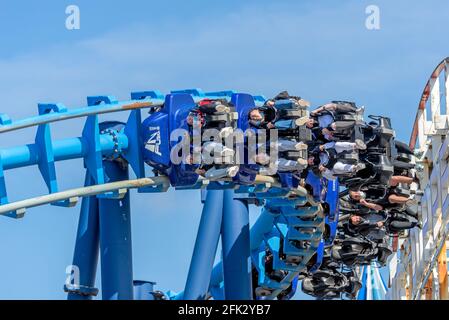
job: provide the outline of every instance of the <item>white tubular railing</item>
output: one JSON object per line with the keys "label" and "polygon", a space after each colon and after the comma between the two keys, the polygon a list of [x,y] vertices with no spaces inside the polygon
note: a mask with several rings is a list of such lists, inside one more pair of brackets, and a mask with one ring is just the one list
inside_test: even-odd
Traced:
{"label": "white tubular railing", "polygon": [[[4,215],[13,212],[17,213],[18,216],[22,216],[25,211],[25,209],[58,202],[68,200],[75,205],[78,200],[78,198],[98,195],[119,190],[118,191],[119,195],[124,195],[128,189],[133,189],[154,186],[154,187],[161,186],[169,187],[170,185],[169,178],[165,176],[158,176],[131,180],[127,180],[103,184],[72,189],[55,193],[18,201],[0,206],[0,215]],[[254,184],[266,184],[272,187],[281,187],[279,182],[274,177],[263,176],[257,175]],[[201,179],[205,183],[204,186],[207,186],[207,180]],[[299,189],[299,193],[303,190]]]}

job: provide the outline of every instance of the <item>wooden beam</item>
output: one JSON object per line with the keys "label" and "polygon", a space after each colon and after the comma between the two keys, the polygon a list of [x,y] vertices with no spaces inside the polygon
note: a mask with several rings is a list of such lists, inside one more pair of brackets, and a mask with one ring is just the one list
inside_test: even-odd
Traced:
{"label": "wooden beam", "polygon": [[445,242],[438,256],[438,272],[439,292],[440,300],[447,300],[449,299],[448,292],[448,278],[447,257],[447,251],[446,242]]}

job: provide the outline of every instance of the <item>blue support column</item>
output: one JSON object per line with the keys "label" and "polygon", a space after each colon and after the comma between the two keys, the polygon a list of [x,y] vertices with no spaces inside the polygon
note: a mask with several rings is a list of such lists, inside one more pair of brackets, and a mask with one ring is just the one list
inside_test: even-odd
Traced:
{"label": "blue support column", "polygon": [[207,293],[209,288],[210,279],[212,271],[220,234],[223,208],[223,190],[208,190],[205,203],[203,209],[191,262],[184,293],[183,299],[188,300],[192,300],[205,299]]}
{"label": "blue support column", "polygon": [[264,240],[264,236],[272,230],[274,222],[275,217],[279,215],[278,213],[274,213],[270,212],[267,208],[263,208],[257,220],[253,225],[251,229],[250,237],[250,241],[251,251],[259,249],[260,243]]}
{"label": "blue support column", "polygon": [[4,175],[2,159],[1,152],[0,155],[0,205],[3,205],[8,203],[8,201],[6,187]]}
{"label": "blue support column", "polygon": [[249,220],[248,203],[244,200],[234,199],[234,190],[228,189],[224,191],[224,199],[222,229],[223,267],[225,300],[252,300],[251,268],[250,251],[250,243]]}
{"label": "blue support column", "polygon": [[154,297],[152,293],[154,288],[155,282],[136,280],[133,282],[134,288],[134,300],[154,300]]}
{"label": "blue support column", "polygon": [[[101,268],[102,296],[103,300],[133,300],[133,294],[132,252],[131,232],[130,197],[128,191],[122,199],[99,198],[100,234]],[[129,179],[128,169],[122,169],[117,162],[104,161],[103,166],[106,178],[106,182],[111,182],[125,180]]]}
{"label": "blue support column", "polygon": [[[99,224],[98,199],[94,196],[83,198],[81,208],[75,247],[73,261],[74,280],[79,275],[78,286],[74,282],[72,286],[65,286],[65,291],[68,291],[68,300],[88,300],[98,293],[98,289],[94,288],[97,267],[98,263],[99,243]],[[93,185],[93,180],[90,174],[86,173],[85,186]]]}

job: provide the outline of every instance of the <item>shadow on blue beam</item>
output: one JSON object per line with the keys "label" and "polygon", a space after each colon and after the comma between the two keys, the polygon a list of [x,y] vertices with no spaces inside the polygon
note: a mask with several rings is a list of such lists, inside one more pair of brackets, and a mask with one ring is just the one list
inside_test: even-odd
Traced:
{"label": "shadow on blue beam", "polygon": [[[128,191],[122,199],[111,199],[99,198],[99,205],[100,246],[101,258],[101,272],[102,294],[103,300],[133,300],[133,294],[132,252],[131,231],[130,194]],[[117,163],[113,162],[105,161],[104,165],[107,182],[121,181],[129,179],[128,169],[122,169]]]}
{"label": "shadow on blue beam", "polygon": [[222,221],[224,192],[223,190],[207,190],[206,198],[201,217],[189,270],[184,293],[183,299],[188,300],[201,300],[206,299],[209,288],[210,280],[215,258],[217,248],[219,240]]}
{"label": "shadow on blue beam", "polygon": [[[92,177],[96,184],[104,184],[104,172],[102,164],[102,156],[100,138],[100,131],[99,126],[98,115],[94,114],[87,117],[85,125],[82,134],[83,139],[86,141],[87,148],[87,152],[84,158],[84,165],[87,170]],[[112,102],[112,99],[107,97],[87,97],[88,106],[94,106],[98,105],[102,102]]]}
{"label": "shadow on blue beam", "polygon": [[8,202],[5,179],[4,174],[2,161],[1,152],[0,154],[0,205],[3,205],[8,203]]}
{"label": "shadow on blue beam", "polygon": [[[38,126],[35,141],[35,146],[39,155],[38,160],[38,167],[50,193],[55,193],[59,191],[57,181],[55,165],[54,146],[52,140],[50,126],[47,122]],[[63,114],[67,112],[67,108],[61,104],[38,104],[39,115],[45,115],[51,112]],[[57,201],[59,202],[52,203],[52,205],[64,207],[70,207],[75,205],[77,201]]]}
{"label": "shadow on blue beam", "polygon": [[234,190],[229,189],[224,191],[224,201],[222,231],[223,266],[224,291],[226,300],[252,300],[251,269],[250,244],[249,219],[248,206],[245,200],[234,199]]}
{"label": "shadow on blue beam", "polygon": [[327,183],[327,190],[326,194],[325,201],[328,205],[329,209],[328,215],[326,217],[326,222],[328,230],[328,236],[325,240],[325,245],[327,246],[332,245],[333,241],[335,238],[337,231],[338,222],[339,216],[339,184],[338,180],[329,180]]}
{"label": "shadow on blue beam", "polygon": [[155,300],[153,295],[152,293],[154,289],[155,282],[138,280],[134,280],[133,282],[134,290],[134,300]]}
{"label": "shadow on blue beam", "polygon": [[[64,289],[68,294],[68,300],[89,300],[98,293],[98,289],[94,287],[99,253],[99,211],[98,198],[94,196],[83,198],[80,213],[74,253],[72,267],[74,275],[73,283],[69,286],[65,285]],[[86,173],[85,186],[89,186],[93,184],[93,180],[88,173]]]}

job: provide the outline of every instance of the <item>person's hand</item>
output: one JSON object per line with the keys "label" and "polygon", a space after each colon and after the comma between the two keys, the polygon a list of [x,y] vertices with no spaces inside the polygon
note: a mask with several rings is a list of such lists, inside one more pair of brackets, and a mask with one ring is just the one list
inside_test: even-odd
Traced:
{"label": "person's hand", "polygon": [[377,204],[374,205],[374,210],[379,211],[383,210],[383,207]]}
{"label": "person's hand", "polygon": [[270,129],[274,129],[275,127],[276,126],[272,123],[270,121],[267,125],[267,128]]}
{"label": "person's hand", "polygon": [[360,204],[367,206],[368,206],[371,204],[367,202],[365,198],[364,200],[363,198],[359,200]]}
{"label": "person's hand", "polygon": [[330,129],[324,128],[323,127],[322,132],[325,136],[326,135],[332,136],[333,135],[332,131],[328,130]]}
{"label": "person's hand", "polygon": [[202,169],[196,169],[195,172],[196,173],[199,175],[204,176],[206,172],[206,170]]}
{"label": "person's hand", "polygon": [[272,107],[276,104],[275,103],[273,100],[268,100],[266,103],[267,106]]}
{"label": "person's hand", "polygon": [[189,165],[192,165],[194,160],[193,155],[190,155],[185,158],[185,163]]}
{"label": "person's hand", "polygon": [[376,223],[377,227],[379,227],[379,228],[383,226],[384,224],[384,222],[380,221]]}
{"label": "person's hand", "polygon": [[254,137],[256,136],[256,132],[253,130],[249,130],[246,132],[246,136],[249,137],[247,138]]}
{"label": "person's hand", "polygon": [[374,210],[377,211],[379,211],[383,209],[383,207],[377,204],[372,204],[368,203],[365,199],[362,199],[358,202],[361,202],[359,203],[365,206],[370,207]]}
{"label": "person's hand", "polygon": [[324,151],[325,150],[325,146],[324,145],[320,145],[319,148],[320,151]]}
{"label": "person's hand", "polygon": [[326,169],[327,168],[322,165],[318,165],[320,166],[318,168],[320,172],[324,172]]}

